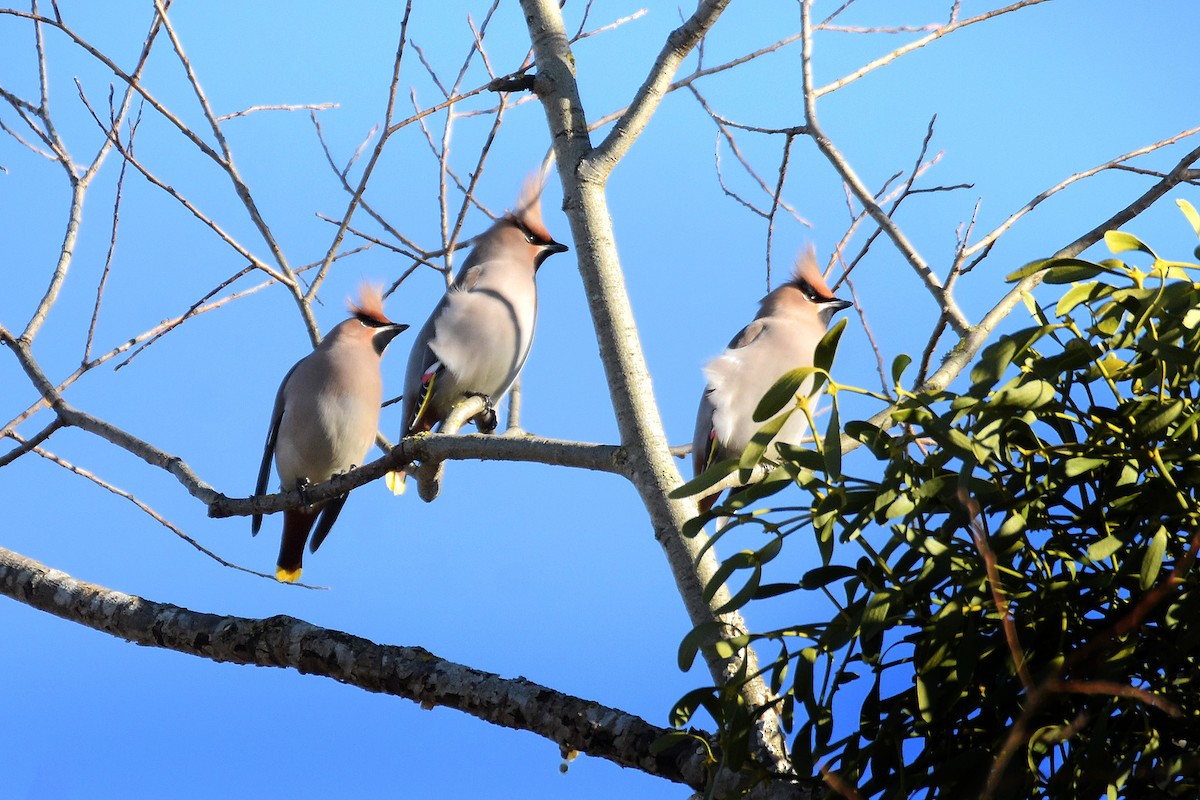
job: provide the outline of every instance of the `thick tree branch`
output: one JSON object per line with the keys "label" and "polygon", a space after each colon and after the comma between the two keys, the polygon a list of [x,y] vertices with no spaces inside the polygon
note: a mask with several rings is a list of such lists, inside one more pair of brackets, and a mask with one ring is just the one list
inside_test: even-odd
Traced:
{"label": "thick tree branch", "polygon": [[544,687],[523,678],[509,679],[442,659],[421,648],[377,644],[366,639],[285,616],[258,619],[213,615],[136,597],[82,581],[0,547],[0,593],[32,607],[140,645],[157,647],[221,662],[294,669],[303,674],[320,675],[370,691],[406,698],[429,708],[440,706],[456,709],[493,724],[531,732],[558,743],[564,750],[575,750],[696,788],[704,786],[706,749],[696,739],[683,739],[663,752],[652,754],[650,744],[668,732],[628,713]]}
{"label": "thick tree branch", "polygon": [[[724,586],[707,600],[703,591],[715,574],[718,562],[703,533],[690,539],[682,535],[683,524],[698,513],[693,500],[668,500],[669,491],[683,483],[667,441],[625,286],[603,185],[607,171],[583,168],[594,155],[577,86],[560,9],[553,0],[522,0],[539,70],[537,78],[539,95],[546,112],[577,256],[621,439],[628,459],[628,475],[637,488],[650,517],[657,539],[664,550],[693,625],[718,621],[728,634],[740,633],[747,629],[739,613],[717,614],[715,610],[728,602],[729,595]],[[751,649],[725,659],[710,648],[702,649],[714,680],[724,685],[745,667],[748,674],[757,674],[757,658]],[[781,771],[787,761],[775,714],[760,715],[759,741],[766,744]],[[758,709],[772,701],[768,687],[759,679],[745,683],[745,702]]]}
{"label": "thick tree branch", "polygon": [[[433,463],[448,460],[479,460],[524,462],[578,468],[624,475],[628,467],[624,447],[558,440],[533,436],[455,435],[439,433],[427,433],[406,438],[396,445],[391,453],[352,471],[306,488],[308,502],[317,502],[339,496],[414,462]],[[305,504],[298,492],[288,492],[238,499],[217,495],[207,502],[209,517],[223,517],[273,513]]]}
{"label": "thick tree branch", "polygon": [[[591,179],[602,185],[615,166],[641,134],[671,86],[671,80],[679,66],[716,22],[731,0],[702,0],[694,14],[680,27],[669,35],[650,72],[630,105],[623,113],[605,139],[580,167],[593,172]],[[543,53],[539,50],[536,58],[541,67]],[[562,47],[566,50],[565,33]]]}
{"label": "thick tree branch", "polygon": [[[404,439],[387,455],[360,468],[307,489],[303,499],[297,491],[238,500],[228,498],[200,479],[181,458],[166,452],[110,423],[73,407],[64,400],[33,358],[28,345],[0,326],[0,341],[12,350],[36,389],[48,401],[62,424],[85,430],[170,473],[195,497],[208,506],[211,517],[271,513],[338,496],[414,461],[473,460],[521,461],[626,474],[628,467],[624,449],[616,446],[555,440],[532,436],[504,436],[425,434]],[[54,432],[57,426],[46,428],[44,439]]]}

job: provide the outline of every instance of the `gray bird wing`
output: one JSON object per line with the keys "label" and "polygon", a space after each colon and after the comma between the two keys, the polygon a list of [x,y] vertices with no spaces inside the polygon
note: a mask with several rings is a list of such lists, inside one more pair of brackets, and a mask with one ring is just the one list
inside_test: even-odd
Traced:
{"label": "gray bird wing", "polygon": [[729,350],[736,350],[748,346],[758,339],[766,328],[762,319],[756,319],[741,330],[730,342],[727,348]]}
{"label": "gray bird wing", "polygon": [[706,386],[701,398],[698,409],[693,441],[692,455],[694,476],[701,474],[714,459],[711,445],[712,419],[714,408],[710,399],[712,389]]}
{"label": "gray bird wing", "polygon": [[[275,452],[278,433],[284,410],[284,388],[300,362],[296,363],[288,371],[281,383],[276,396],[255,490],[255,495],[261,495],[265,493],[269,477],[271,462]],[[253,514],[252,519],[252,535],[257,535],[261,527],[262,519],[262,514]]]}
{"label": "gray bird wing", "polygon": [[529,354],[536,324],[537,296],[533,270],[527,260],[501,255],[481,261],[478,280],[453,289],[447,294],[447,307],[438,322],[438,329],[431,344],[441,362],[454,376],[455,394],[476,393],[487,395],[494,404],[500,402],[518,376]]}
{"label": "gray bird wing", "polygon": [[[414,340],[407,365],[403,390],[402,413],[403,427],[401,433],[401,438],[410,434],[413,430],[425,389],[423,378],[430,367],[437,362],[437,356],[429,345],[436,334],[439,319],[449,305],[449,294],[443,296]],[[469,266],[458,275],[453,285],[455,291],[471,291],[477,283],[482,273],[481,267]]]}
{"label": "gray bird wing", "polygon": [[483,272],[482,267],[478,266],[472,266],[462,271],[453,284],[459,291],[470,291],[474,289],[480,278]]}
{"label": "gray bird wing", "polygon": [[[715,409],[713,395],[715,388],[709,381],[702,395],[698,410],[693,442],[693,460],[694,474],[698,475],[714,462],[723,456],[718,445],[712,440],[713,428],[713,416]],[[741,349],[751,344],[761,336],[765,327],[761,319],[756,319],[740,331],[730,342],[725,352]],[[716,358],[709,366],[716,362]]]}

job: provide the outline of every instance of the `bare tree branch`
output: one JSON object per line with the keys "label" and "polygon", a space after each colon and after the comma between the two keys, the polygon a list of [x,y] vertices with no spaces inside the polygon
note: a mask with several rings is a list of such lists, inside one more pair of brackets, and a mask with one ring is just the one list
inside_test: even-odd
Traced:
{"label": "bare tree branch", "polygon": [[[946,357],[940,368],[914,389],[914,393],[935,392],[941,391],[968,366],[999,324],[1004,320],[1025,294],[1029,293],[1041,283],[1045,272],[1039,272],[1022,279],[1003,297],[999,300],[977,325],[971,328]],[[1191,167],[1200,160],[1200,146],[1186,154],[1167,175],[1136,199],[1090,230],[1051,256],[1057,258],[1076,256],[1102,239],[1106,231],[1117,229],[1140,214],[1185,179]],[[894,407],[888,407],[870,418],[870,424],[880,427],[890,426]],[[849,449],[860,445],[858,441],[843,436],[843,447]]]}
{"label": "bare tree branch", "polygon": [[802,56],[802,77],[804,90],[806,122],[809,134],[818,148],[849,187],[858,201],[887,235],[925,284],[956,332],[963,336],[970,328],[970,324],[933,270],[887,213],[881,208],[846,159],[824,132],[819,124],[816,109],[817,92],[812,89],[812,44],[810,14],[812,0],[801,0],[802,30],[804,34]]}
{"label": "bare tree branch", "polygon": [[[604,141],[579,165],[592,173],[588,179],[601,184],[645,128],[669,87],[672,78],[679,65],[715,23],[730,0],[701,0],[695,13],[679,28],[670,34],[645,81],[639,89],[632,103],[622,114]],[[538,60],[540,72],[545,69],[540,53]],[[564,33],[563,46],[565,51],[566,42]]]}
{"label": "bare tree branch", "polygon": [[327,102],[315,104],[301,104],[257,105],[235,112],[218,116],[215,119],[218,123],[264,111],[296,111],[301,110],[318,111],[338,108],[340,104]]}
{"label": "bare tree branch", "polygon": [[[724,586],[706,600],[705,589],[715,573],[717,562],[705,536],[683,537],[683,524],[697,513],[695,501],[669,501],[668,492],[683,483],[667,442],[625,287],[604,191],[605,178],[645,124],[673,70],[715,20],[724,3],[704,3],[687,24],[673,34],[639,94],[638,110],[610,136],[610,149],[598,167],[589,141],[587,122],[578,94],[560,8],[551,0],[521,0],[538,63],[539,96],[546,111],[579,264],[631,478],[648,510],[656,537],[665,550],[678,587],[693,624],[717,621],[729,631],[746,629],[738,613],[715,613],[730,597]],[[703,648],[709,669],[718,683],[725,684],[744,668],[747,674],[758,673],[757,660],[752,649],[725,659],[710,648]],[[759,715],[759,745],[769,747],[777,771],[784,771],[787,761],[775,714]],[[745,683],[746,703],[757,709],[772,702],[767,685],[759,679]]]}
{"label": "bare tree branch", "polygon": [[1042,3],[1048,0],[1022,0],[1000,9],[995,9],[964,20],[953,19],[947,24],[938,28],[926,36],[916,40],[894,50],[841,78],[826,85],[812,90],[815,99],[844,87],[849,84],[911,52],[965,27],[1032,6]]}
{"label": "bare tree branch", "polygon": [[442,706],[462,711],[493,724],[531,732],[560,744],[566,750],[576,750],[695,788],[703,787],[707,775],[706,750],[697,739],[683,738],[655,756],[650,745],[668,732],[625,712],[550,689],[523,678],[509,679],[441,659],[422,648],[377,644],[366,639],[285,616],[257,619],[213,615],[136,597],[82,581],[0,547],[0,592],[29,606],[143,646],[158,647],[219,662],[285,668],[328,678],[363,689],[409,699],[427,708]]}
{"label": "bare tree branch", "polygon": [[[395,109],[396,93],[404,50],[407,39],[407,30],[412,1],[407,0],[400,26],[400,31],[389,88],[385,114],[384,129],[364,169],[357,188],[352,194],[341,222],[326,253],[325,260],[318,269],[317,274],[304,297],[305,303],[311,303],[335,257],[349,225],[366,189],[373,171],[394,128],[391,123]],[[314,335],[313,344],[318,344],[319,338]]]}

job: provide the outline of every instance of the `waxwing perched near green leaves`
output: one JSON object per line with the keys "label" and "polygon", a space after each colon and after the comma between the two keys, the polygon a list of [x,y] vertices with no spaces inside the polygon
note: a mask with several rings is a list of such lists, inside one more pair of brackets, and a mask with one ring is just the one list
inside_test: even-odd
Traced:
{"label": "waxwing perched near green leaves", "polygon": [[[392,322],[384,315],[381,292],[376,286],[363,285],[358,302],[348,304],[353,316],[336,326],[314,351],[295,364],[284,378],[277,393],[255,493],[264,494],[273,455],[283,490],[303,489],[363,464],[377,434],[382,397],[381,358],[390,341],[409,326]],[[328,534],[348,496],[344,495],[303,508],[284,511],[284,527],[276,571],[277,580],[294,583],[301,576],[303,548],[316,521],[309,549],[314,553]],[[261,515],[253,515],[252,532],[257,535],[262,523]]]}
{"label": "waxwing perched near green leaves", "polygon": [[[495,408],[516,380],[528,356],[533,339],[537,313],[536,271],[550,255],[567,251],[568,247],[554,240],[543,224],[540,202],[542,181],[533,177],[525,182],[514,210],[505,214],[476,240],[457,277],[414,340],[405,375],[401,437],[428,431],[445,420],[452,407],[465,398],[477,394],[487,401],[487,411],[475,422],[482,433],[492,433],[496,426]],[[405,472],[389,473],[388,484],[396,494],[404,491]]]}
{"label": "waxwing perched near green leaves", "polygon": [[[697,476],[718,460],[740,457],[753,436],[764,423],[753,421],[754,410],[773,384],[790,370],[813,365],[814,351],[826,332],[832,315],[853,304],[834,297],[819,270],[812,246],[797,258],[791,280],[766,295],[760,302],[760,309],[754,320],[737,334],[723,353],[703,367],[707,383],[699,405],[693,444],[693,471]],[[778,441],[798,445],[807,430],[807,418],[794,412],[774,438],[767,452],[769,457]],[[717,499],[719,492],[700,499],[700,511],[707,511]],[[813,380],[810,376],[801,387],[800,392],[810,392]]]}

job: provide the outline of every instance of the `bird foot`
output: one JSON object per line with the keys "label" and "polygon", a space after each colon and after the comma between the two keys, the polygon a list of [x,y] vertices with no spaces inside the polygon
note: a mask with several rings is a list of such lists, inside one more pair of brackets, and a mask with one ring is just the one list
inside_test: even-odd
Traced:
{"label": "bird foot", "polygon": [[305,477],[298,480],[295,489],[298,493],[305,506],[312,506],[308,492],[308,487],[311,485],[309,479]]}
{"label": "bird foot", "polygon": [[481,397],[485,403],[485,407],[484,411],[477,415],[474,419],[475,424],[479,432],[485,434],[492,434],[496,431],[498,424],[498,417],[494,406],[490,397],[484,394],[472,392],[467,395]]}

